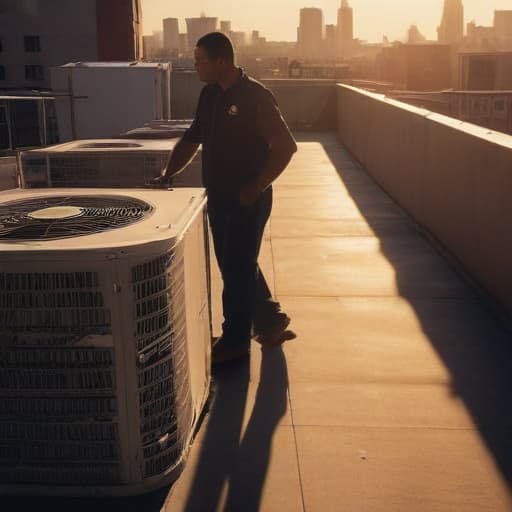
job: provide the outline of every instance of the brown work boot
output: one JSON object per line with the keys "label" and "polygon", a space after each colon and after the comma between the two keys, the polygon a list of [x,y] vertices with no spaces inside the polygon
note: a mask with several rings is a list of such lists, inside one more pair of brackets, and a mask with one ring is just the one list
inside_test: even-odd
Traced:
{"label": "brown work boot", "polygon": [[231,362],[250,356],[250,343],[244,343],[236,344],[230,343],[226,343],[221,336],[213,341],[212,348],[212,358],[211,356],[212,365],[216,365]]}
{"label": "brown work boot", "polygon": [[255,330],[255,340],[263,346],[278,346],[285,342],[296,338],[296,334],[292,331],[287,329],[291,320],[285,313],[280,312],[275,315],[274,321],[271,326]]}

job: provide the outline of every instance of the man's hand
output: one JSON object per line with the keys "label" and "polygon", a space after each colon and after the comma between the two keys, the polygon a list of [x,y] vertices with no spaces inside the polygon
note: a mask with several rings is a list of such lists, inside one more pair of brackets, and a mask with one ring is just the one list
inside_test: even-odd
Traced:
{"label": "man's hand", "polygon": [[262,192],[262,190],[259,185],[255,182],[249,182],[242,185],[240,189],[240,195],[239,199],[241,206],[252,206],[257,200]]}
{"label": "man's hand", "polygon": [[154,178],[148,183],[146,185],[147,187],[152,188],[166,188],[171,186],[172,181],[172,177],[171,177],[167,175],[166,174],[165,170],[163,170],[160,175]]}
{"label": "man's hand", "polygon": [[197,151],[199,144],[186,142],[182,137],[176,144],[170,155],[168,160],[165,166],[162,170],[159,176],[156,177],[149,183],[145,186],[156,188],[161,188],[170,187],[174,177],[182,171],[190,162]]}

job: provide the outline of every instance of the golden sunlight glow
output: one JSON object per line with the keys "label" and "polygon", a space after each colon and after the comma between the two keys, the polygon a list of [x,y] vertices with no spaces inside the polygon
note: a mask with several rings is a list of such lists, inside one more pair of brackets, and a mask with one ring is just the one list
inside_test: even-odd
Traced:
{"label": "golden sunlight glow", "polygon": [[[203,13],[224,20],[231,20],[234,29],[249,32],[256,29],[269,40],[295,41],[297,37],[297,30],[300,8],[312,6],[322,9],[325,23],[330,24],[336,23],[336,12],[342,0],[284,0],[277,2],[273,0],[260,0],[256,3],[245,0],[234,3],[230,0],[190,0],[183,2],[164,0],[142,0],[144,34],[150,34],[155,30],[162,30],[162,19],[168,17],[180,18],[180,31],[185,32],[185,18],[199,16]],[[404,40],[410,24],[416,24],[422,33],[430,39],[434,39],[441,19],[443,4],[442,0],[387,0],[348,0],[354,11],[354,37],[371,42],[380,42],[385,34],[391,40]],[[495,9],[511,9],[510,0],[492,0],[484,2],[480,0],[463,0],[465,12],[465,23],[475,20],[478,25],[491,25]]]}

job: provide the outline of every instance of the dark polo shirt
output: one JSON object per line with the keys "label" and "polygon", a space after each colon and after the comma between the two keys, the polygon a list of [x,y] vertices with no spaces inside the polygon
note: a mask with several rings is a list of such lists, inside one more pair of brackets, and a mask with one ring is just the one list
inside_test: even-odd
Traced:
{"label": "dark polo shirt", "polygon": [[281,115],[275,99],[271,92],[260,83],[246,75],[240,69],[240,78],[232,87],[225,91],[219,85],[206,85],[201,92],[194,121],[183,137],[185,141],[202,144],[202,161],[203,183],[207,190],[210,200],[238,200],[241,184],[255,179],[265,166],[273,147],[288,148],[292,154],[296,149],[296,143]]}

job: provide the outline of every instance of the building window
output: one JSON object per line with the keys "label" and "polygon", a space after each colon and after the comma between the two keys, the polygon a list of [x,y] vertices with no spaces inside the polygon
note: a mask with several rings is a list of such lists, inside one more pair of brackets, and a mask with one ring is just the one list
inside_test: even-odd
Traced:
{"label": "building window", "polygon": [[43,66],[39,65],[26,65],[25,68],[25,79],[31,81],[39,81],[44,80],[44,71]]}
{"label": "building window", "polygon": [[4,65],[0,65],[0,80],[5,80],[6,78],[5,66]]}
{"label": "building window", "polygon": [[494,110],[497,112],[501,112],[505,111],[505,100],[503,99],[496,99],[494,102]]}
{"label": "building window", "polygon": [[40,52],[41,50],[40,37],[38,36],[24,36],[24,46],[25,52]]}

